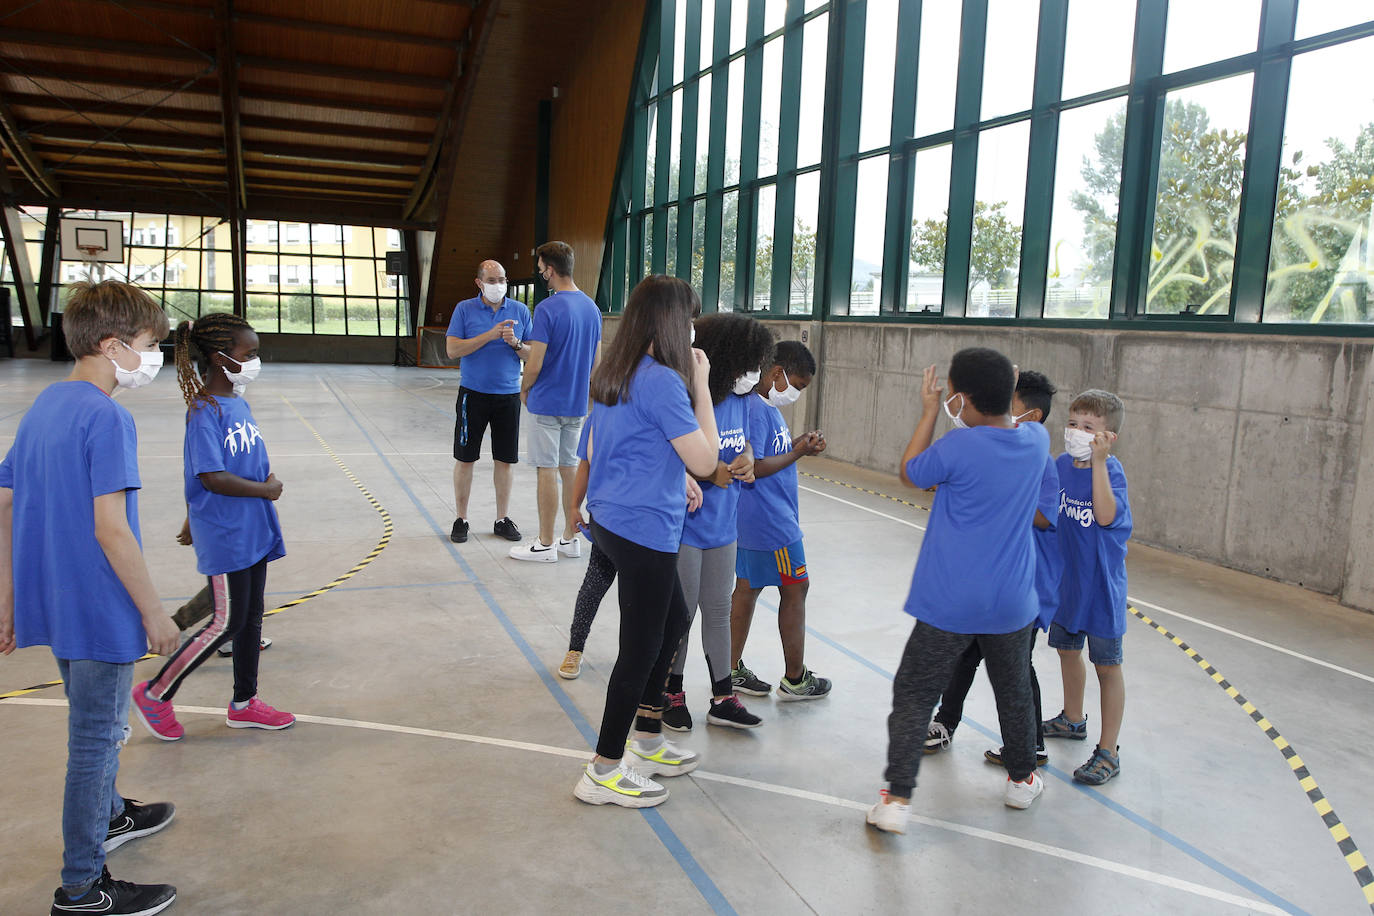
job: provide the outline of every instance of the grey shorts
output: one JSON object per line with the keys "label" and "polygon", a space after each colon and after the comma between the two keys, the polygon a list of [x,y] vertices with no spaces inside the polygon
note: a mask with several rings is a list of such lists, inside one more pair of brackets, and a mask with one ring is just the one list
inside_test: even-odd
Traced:
{"label": "grey shorts", "polygon": [[533,414],[528,447],[529,460],[537,468],[572,467],[578,465],[577,448],[585,418]]}

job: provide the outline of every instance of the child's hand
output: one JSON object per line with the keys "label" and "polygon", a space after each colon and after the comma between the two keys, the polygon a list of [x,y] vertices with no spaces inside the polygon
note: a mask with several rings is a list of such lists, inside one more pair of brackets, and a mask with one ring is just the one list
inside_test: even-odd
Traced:
{"label": "child's hand", "polygon": [[807,455],[817,455],[823,452],[826,447],[826,441],[822,431],[817,430],[810,433],[810,444]]}
{"label": "child's hand", "polygon": [[167,615],[159,613],[145,618],[143,621],[148,640],[150,651],[155,654],[163,656],[169,656],[176,652],[181,642],[179,629],[174,621]]}
{"label": "child's hand", "polygon": [[1097,464],[1105,462],[1117,437],[1116,433],[1105,430],[1095,434],[1092,443],[1092,463]]}
{"label": "child's hand", "polygon": [[184,522],[183,527],[180,532],[176,537],[177,542],[183,546],[191,546],[193,542],[188,518]]}
{"label": "child's hand", "polygon": [[702,506],[704,497],[700,485],[689,474],[686,478],[686,503],[688,512],[695,512]]}
{"label": "child's hand", "polygon": [[264,483],[266,490],[264,498],[274,501],[280,498],[283,487],[282,483],[275,477],[275,474],[270,474]]}
{"label": "child's hand", "polygon": [[582,514],[581,507],[577,507],[572,510],[571,518],[569,520],[574,531],[586,529],[589,527],[586,522]]}
{"label": "child's hand", "polygon": [[720,488],[728,488],[733,479],[733,476],[729,466],[723,462],[718,460],[717,467],[711,478],[711,483]]}
{"label": "child's hand", "polygon": [[944,389],[940,386],[936,373],[936,367],[932,365],[924,369],[921,391],[921,397],[923,408],[927,413],[938,411],[944,399]]}
{"label": "child's hand", "polygon": [[752,456],[746,452],[736,457],[728,466],[732,478],[743,483],[751,483],[755,482],[754,469],[754,462]]}

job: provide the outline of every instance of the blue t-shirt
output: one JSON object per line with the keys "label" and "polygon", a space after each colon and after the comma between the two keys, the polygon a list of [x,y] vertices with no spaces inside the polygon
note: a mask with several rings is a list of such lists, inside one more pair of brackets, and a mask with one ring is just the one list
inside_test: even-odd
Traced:
{"label": "blue t-shirt", "polygon": [[1039,606],[1036,625],[1047,631],[1058,609],[1062,565],[1056,529],[1060,496],[1060,491],[1055,459],[1052,455],[1047,455],[1037,508],[1049,523],[1048,529],[1033,528],[1032,534],[1036,557],[1035,576],[1035,588]]}
{"label": "blue t-shirt", "polygon": [[246,401],[236,397],[216,397],[220,412],[208,406],[188,412],[184,446],[185,496],[199,573],[209,576],[244,570],[265,559],[271,561],[286,555],[281,530],[273,501],[259,497],[239,497],[216,494],[206,489],[197,475],[223,470],[248,480],[265,481],[271,470],[266,446]]}
{"label": "blue t-shirt", "polygon": [[625,397],[614,406],[596,403],[591,417],[592,437],[587,506],[598,525],[626,539],[656,551],[672,553],[678,551],[685,517],[685,466],[670,441],[699,428],[682,376],[645,354],[634,372]]}
{"label": "blue t-shirt", "polygon": [[86,381],[63,381],[50,386],[41,392],[19,425],[13,445],[0,467],[0,486],[13,490],[12,553],[15,634],[18,647],[48,645],[59,659],[130,663],[147,651],[147,639],[139,611],[95,538],[94,498],[124,491],[127,521],[135,537],[139,539],[137,436],[131,413],[96,386]]}
{"label": "blue t-shirt", "polygon": [[[519,394],[522,362],[516,351],[499,336],[460,359],[461,386],[471,390],[491,394]],[[522,303],[506,297],[498,309],[494,309],[479,296],[461,302],[456,306],[447,330],[447,336],[468,339],[484,334],[501,321],[513,320],[512,332],[518,340],[523,340],[528,336],[532,323],[528,308]]]}
{"label": "blue t-shirt", "polygon": [[548,416],[582,417],[587,414],[590,375],[598,346],[601,340],[602,316],[594,301],[579,290],[554,293],[537,305],[527,340],[545,343],[546,350],[539,374],[529,392],[525,403],[530,413]]}
{"label": "blue t-shirt", "polygon": [[[749,484],[742,484],[738,508],[738,547],[751,550],[774,551],[803,539],[799,522],[797,466],[793,462],[780,471]],[[792,447],[792,435],[780,411],[756,393],[745,396],[747,404],[746,435],[755,456],[755,461],[789,453]]]}
{"label": "blue t-shirt", "polygon": [[[727,487],[721,488],[710,482],[701,482],[703,497],[702,507],[688,514],[682,537],[683,543],[704,550],[725,546],[737,540],[737,514],[741,484],[733,479]],[[744,396],[728,393],[723,401],[713,408],[719,435],[719,459],[728,465],[744,452],[747,442],[745,427],[748,411],[748,400],[753,394]]]}
{"label": "blue t-shirt", "polygon": [[1032,541],[1033,517],[1039,501],[1049,443],[1048,433],[1041,424],[1026,424],[1013,428],[983,426],[951,430],[906,465],[907,480],[919,488],[938,486],[927,530],[920,549],[905,610],[927,624],[949,632],[972,634],[996,634],[1016,631],[1036,620],[1039,606],[1035,588],[1036,560]]}
{"label": "blue t-shirt", "polygon": [[1127,482],[1120,463],[1114,455],[1107,458],[1107,473],[1117,508],[1112,524],[1104,528],[1098,524],[1093,514],[1092,469],[1074,467],[1071,456],[1065,454],[1056,459],[1061,493],[1057,525],[1058,541],[1063,561],[1059,608],[1054,621],[1071,633],[1082,633],[1103,638],[1117,638],[1126,630],[1127,578],[1125,559],[1133,524],[1127,493]]}

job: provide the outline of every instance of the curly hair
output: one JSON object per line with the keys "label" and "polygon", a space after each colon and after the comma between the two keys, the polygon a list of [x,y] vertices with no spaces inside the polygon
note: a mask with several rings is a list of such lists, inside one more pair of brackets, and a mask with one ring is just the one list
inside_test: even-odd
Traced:
{"label": "curly hair", "polygon": [[759,321],[745,315],[721,311],[696,320],[696,347],[704,351],[710,363],[709,388],[713,404],[720,404],[732,391],[736,380],[745,373],[759,371],[772,359],[775,345],[771,332]]}
{"label": "curly hair", "polygon": [[[175,334],[175,360],[179,385],[189,409],[193,411],[209,405],[218,413],[219,405],[205,387],[204,380],[209,376],[211,356],[217,352],[226,353],[233,348],[239,332],[253,329],[243,317],[231,313],[215,312],[203,316],[195,321],[185,320],[177,326]],[[195,349],[195,369],[192,364],[192,349]]]}

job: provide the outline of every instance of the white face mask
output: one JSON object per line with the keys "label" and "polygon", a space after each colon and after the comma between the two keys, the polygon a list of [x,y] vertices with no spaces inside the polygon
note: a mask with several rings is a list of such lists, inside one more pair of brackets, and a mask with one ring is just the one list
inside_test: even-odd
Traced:
{"label": "white face mask", "polygon": [[1024,413],[1013,418],[1013,422],[1018,425],[1025,420],[1025,418],[1030,416],[1033,410]]}
{"label": "white face mask", "polygon": [[[962,420],[961,414],[964,408],[964,399],[962,394],[956,394],[945,400],[943,404],[943,408],[946,415],[951,421],[955,428],[968,428],[966,422]],[[956,397],[960,399],[960,407],[958,413],[952,413],[949,404]]]}
{"label": "white face mask", "polygon": [[501,304],[505,299],[508,287],[506,283],[483,283],[483,298],[489,303],[494,305]]}
{"label": "white face mask", "polygon": [[693,325],[690,329],[689,342],[692,346],[695,342],[695,329]]}
{"label": "white face mask", "polygon": [[234,394],[239,395],[244,391],[248,383],[252,382],[259,376],[261,368],[260,358],[256,357],[241,363],[220,351],[220,355],[240,366],[240,372],[230,372],[227,367],[221,367],[223,372],[233,384]]}
{"label": "white face mask", "polygon": [[779,408],[787,407],[797,401],[802,392],[793,385],[785,374],[786,389],[780,392],[771,386],[766,398],[772,406]]}
{"label": "white face mask", "polygon": [[734,384],[733,391],[736,395],[746,395],[756,387],[761,377],[760,371],[757,370],[748,372],[737,378]]}
{"label": "white face mask", "polygon": [[132,389],[141,387],[150,383],[154,380],[163,364],[163,355],[160,349],[153,351],[135,351],[126,343],[120,341],[121,345],[138,355],[140,359],[140,366],[134,370],[126,370],[111,358],[115,368],[118,387]]}
{"label": "white face mask", "polygon": [[1092,456],[1092,445],[1094,438],[1094,434],[1084,430],[1066,427],[1064,433],[1065,451],[1074,459],[1080,461],[1089,461]]}

